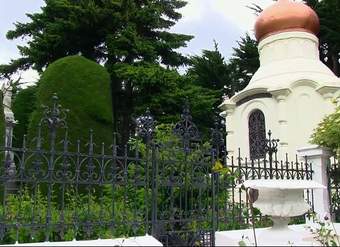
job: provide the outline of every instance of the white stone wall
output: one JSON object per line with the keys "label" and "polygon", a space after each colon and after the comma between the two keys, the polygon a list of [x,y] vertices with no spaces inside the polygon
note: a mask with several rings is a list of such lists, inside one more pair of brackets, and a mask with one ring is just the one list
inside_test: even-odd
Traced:
{"label": "white stone wall", "polygon": [[320,121],[328,114],[332,113],[335,109],[335,105],[332,104],[331,99],[323,97],[313,88],[309,85],[302,85],[292,88],[292,93],[288,96],[287,101],[287,118],[288,124],[287,133],[285,133],[288,137],[288,153],[294,154],[298,148],[303,147],[310,145],[310,138],[313,131],[317,126]]}
{"label": "white stone wall", "polygon": [[[248,121],[249,116],[255,109],[259,109],[264,113],[266,120],[266,130],[272,129],[273,130],[278,128],[277,120],[278,116],[274,110],[276,107],[277,103],[274,99],[268,98],[262,99],[256,99],[243,104],[235,109],[235,111],[226,117],[227,129],[228,136],[227,139],[227,147],[228,151],[231,156],[238,156],[238,148],[240,148],[242,158],[243,157],[249,157]],[[270,118],[266,117],[270,115]]]}
{"label": "white stone wall", "polygon": [[237,155],[239,147],[241,150],[241,155],[249,158],[248,119],[252,111],[259,109],[264,113],[266,122],[266,131],[271,130],[274,138],[280,139],[279,153],[281,157],[286,153],[294,156],[298,148],[310,145],[310,137],[317,125],[327,114],[332,113],[335,109],[335,105],[331,102],[331,98],[325,98],[319,93],[307,81],[293,87],[288,95],[279,95],[272,98],[264,98],[251,100],[235,108],[227,114],[226,118],[228,138],[227,147],[231,155]]}

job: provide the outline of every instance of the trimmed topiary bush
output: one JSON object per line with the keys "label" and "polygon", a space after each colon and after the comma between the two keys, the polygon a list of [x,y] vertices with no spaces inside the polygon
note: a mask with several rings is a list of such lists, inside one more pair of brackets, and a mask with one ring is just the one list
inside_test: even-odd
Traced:
{"label": "trimmed topiary bush", "polygon": [[[102,141],[109,145],[112,141],[112,117],[110,87],[110,76],[104,67],[81,56],[70,56],[58,60],[51,64],[42,75],[37,87],[36,100],[37,109],[32,112],[28,129],[29,142],[37,135],[37,127],[43,115],[43,109],[40,105],[50,106],[53,104],[52,97],[55,92],[59,99],[59,104],[64,108],[69,109],[67,116],[68,137],[71,142],[70,150],[76,150],[76,145],[78,138],[83,146],[88,142],[89,136],[89,130],[92,129],[94,134],[94,141],[96,142],[99,152]],[[46,128],[43,133],[45,144],[46,146],[49,139]],[[57,138],[60,141],[63,137],[63,133],[59,132]]]}

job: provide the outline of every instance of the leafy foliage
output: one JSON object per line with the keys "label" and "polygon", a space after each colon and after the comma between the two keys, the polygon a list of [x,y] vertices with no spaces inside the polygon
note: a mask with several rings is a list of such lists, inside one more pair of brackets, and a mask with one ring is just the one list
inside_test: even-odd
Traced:
{"label": "leafy foliage", "polygon": [[13,141],[13,147],[20,147],[22,143],[23,136],[28,132],[28,127],[30,120],[31,114],[36,108],[36,96],[37,86],[30,86],[23,89],[19,89],[14,96],[13,105],[12,109],[15,115],[15,119],[18,121],[15,126],[13,131],[15,135]]}
{"label": "leafy foliage", "polygon": [[241,37],[237,47],[233,48],[234,51],[231,58],[226,62],[219,50],[216,41],[215,44],[215,50],[203,50],[202,56],[195,56],[191,57],[191,66],[188,71],[188,74],[194,78],[197,85],[214,90],[218,90],[220,99],[224,93],[230,97],[247,86],[251,78],[259,67],[259,56],[257,46],[257,42],[251,38],[247,33],[245,37]]}
{"label": "leafy foliage", "polygon": [[320,19],[320,32],[319,36],[320,42],[320,57],[323,62],[333,71],[336,76],[340,77],[340,67],[339,63],[340,55],[339,57],[340,49],[340,28],[338,24],[340,20],[340,2],[337,0],[320,0],[322,1],[314,0],[304,0],[304,2],[314,9],[318,15]]}
{"label": "leafy foliage", "polygon": [[320,246],[339,246],[340,242],[339,235],[338,237],[333,224],[333,223],[329,221],[328,217],[326,217],[322,220],[318,219],[316,215],[313,215],[313,222],[315,222],[318,226],[314,228],[310,227],[308,227],[314,238]]}
{"label": "leafy foliage", "polygon": [[229,69],[229,78],[231,86],[232,92],[233,93],[237,92],[241,90],[247,86],[252,77],[260,66],[259,55],[257,45],[257,41],[253,39],[247,33],[246,36],[241,38],[238,42],[238,47],[234,48],[234,52],[230,61],[228,65]]}
{"label": "leafy foliage", "polygon": [[[190,106],[192,115],[195,120],[204,140],[210,138],[211,129],[214,127],[214,121],[216,120],[219,110],[218,112],[216,108],[221,102],[220,92],[217,90],[215,90],[196,85],[192,78],[186,76],[184,83],[178,87],[177,92],[174,98],[178,105],[178,109],[182,109],[183,104],[186,98]],[[180,111],[177,111],[177,116]]]}
{"label": "leafy foliage", "polygon": [[[139,235],[145,234],[145,229],[142,223],[144,223],[139,215],[133,215],[134,203],[128,203],[122,199],[126,190],[132,190],[133,188],[124,188],[121,186],[116,186],[114,192],[111,186],[104,186],[98,189],[101,193],[99,198],[99,192],[95,193],[95,188],[92,188],[92,194],[79,193],[75,193],[75,186],[67,188],[64,195],[62,205],[57,193],[52,193],[55,197],[49,205],[46,194],[39,187],[35,189],[28,186],[20,189],[20,193],[8,195],[7,199],[5,220],[9,222],[15,222],[22,225],[17,232],[16,226],[11,228],[6,232],[3,243],[14,243],[18,234],[18,238],[19,243],[41,242],[45,241],[46,234],[49,234],[50,241],[70,241],[75,239],[80,240],[101,238],[106,239]],[[144,190],[140,189],[133,194],[137,204],[144,200]],[[51,226],[48,230],[45,226],[49,206],[50,207],[51,217],[50,222]],[[135,233],[130,222],[142,222]],[[86,229],[83,224],[93,222],[92,229]],[[113,227],[109,227],[104,224],[113,221],[117,223]],[[42,225],[33,230],[28,226],[31,224]],[[138,206],[145,209],[145,205],[141,202]],[[2,215],[4,209],[1,205],[0,212]],[[95,224],[100,220],[103,224]],[[60,227],[60,224],[64,224],[64,228]],[[112,212],[121,212],[114,215]],[[113,204],[113,197],[115,199]]]}
{"label": "leafy foliage", "polygon": [[312,135],[312,142],[321,146],[329,148],[335,152],[339,157],[340,153],[340,106],[338,106],[335,112],[325,117],[323,120],[314,131]]}
{"label": "leafy foliage", "polygon": [[218,90],[222,90],[226,83],[230,83],[227,81],[228,77],[228,69],[225,60],[222,55],[218,49],[217,43],[215,42],[215,50],[202,50],[202,56],[191,56],[190,61],[191,66],[188,71],[188,75],[193,76],[196,80],[196,84],[201,86],[207,88]]}
{"label": "leafy foliage", "polygon": [[[125,68],[117,69],[121,75],[120,79],[124,81],[129,80],[133,88],[133,100],[134,110],[131,114],[135,117],[143,114],[148,107],[151,111],[158,123],[169,124],[173,123],[179,120],[178,118],[179,114],[182,110],[183,103],[187,99],[191,106],[193,116],[199,124],[200,128],[206,137],[209,129],[213,127],[214,113],[212,109],[220,103],[219,91],[203,87],[195,84],[195,80],[189,76],[183,76],[173,69],[167,69],[157,65],[150,64],[141,66],[120,65]],[[131,124],[129,137],[134,135],[134,126]]]}
{"label": "leafy foliage", "polygon": [[193,115],[199,124],[204,134],[208,135],[210,129],[214,127],[214,123],[219,112],[218,107],[222,100],[222,97],[226,92],[231,95],[230,86],[229,74],[230,72],[227,64],[224,58],[218,49],[217,43],[215,42],[215,50],[203,50],[201,56],[192,56],[190,59],[190,66],[185,77],[187,80],[187,84],[182,91],[187,93],[187,97],[190,99],[193,111]]}
{"label": "leafy foliage", "polygon": [[[237,92],[247,86],[252,76],[259,67],[259,61],[257,47],[257,42],[247,35],[238,42],[238,46],[234,48],[234,52],[232,58],[226,61],[219,50],[216,41],[214,50],[203,50],[202,55],[190,57],[190,66],[185,77],[188,81],[183,89],[181,86],[179,93],[185,94],[189,97],[193,110],[193,115],[203,130],[203,134],[207,135],[209,129],[213,127],[219,112],[218,106],[222,101],[224,96],[232,97]],[[198,108],[195,102],[200,102]]]}

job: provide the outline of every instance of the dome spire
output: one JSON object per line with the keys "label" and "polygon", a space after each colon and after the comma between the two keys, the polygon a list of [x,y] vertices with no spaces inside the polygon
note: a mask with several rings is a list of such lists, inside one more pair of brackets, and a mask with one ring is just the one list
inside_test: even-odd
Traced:
{"label": "dome spire", "polygon": [[258,41],[259,41],[273,34],[282,32],[291,31],[302,31],[312,33],[316,35],[318,34],[320,26],[318,17],[314,10],[308,6],[302,3],[289,0],[279,0],[267,8],[260,14],[256,22],[255,27],[255,34]]}

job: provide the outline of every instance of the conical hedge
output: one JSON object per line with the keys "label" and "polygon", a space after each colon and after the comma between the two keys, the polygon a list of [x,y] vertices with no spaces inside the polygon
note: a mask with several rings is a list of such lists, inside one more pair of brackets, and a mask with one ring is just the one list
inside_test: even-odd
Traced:
{"label": "conical hedge", "polygon": [[[59,97],[58,101],[61,106],[69,110],[66,120],[68,129],[68,137],[71,142],[70,149],[75,151],[78,138],[81,142],[83,148],[89,139],[89,130],[92,129],[94,134],[94,141],[97,145],[99,153],[102,141],[108,146],[112,143],[112,118],[110,86],[110,76],[104,67],[81,56],[70,56],[58,60],[51,64],[44,72],[39,82],[36,97],[37,109],[32,113],[28,129],[28,139],[32,146],[35,143],[34,138],[37,134],[37,127],[43,115],[43,109],[40,105],[52,106],[53,102],[52,98],[55,93]],[[48,131],[44,123],[44,128],[43,135],[46,147],[49,141]],[[63,131],[57,131],[57,137],[58,141],[62,140],[64,133]]]}

